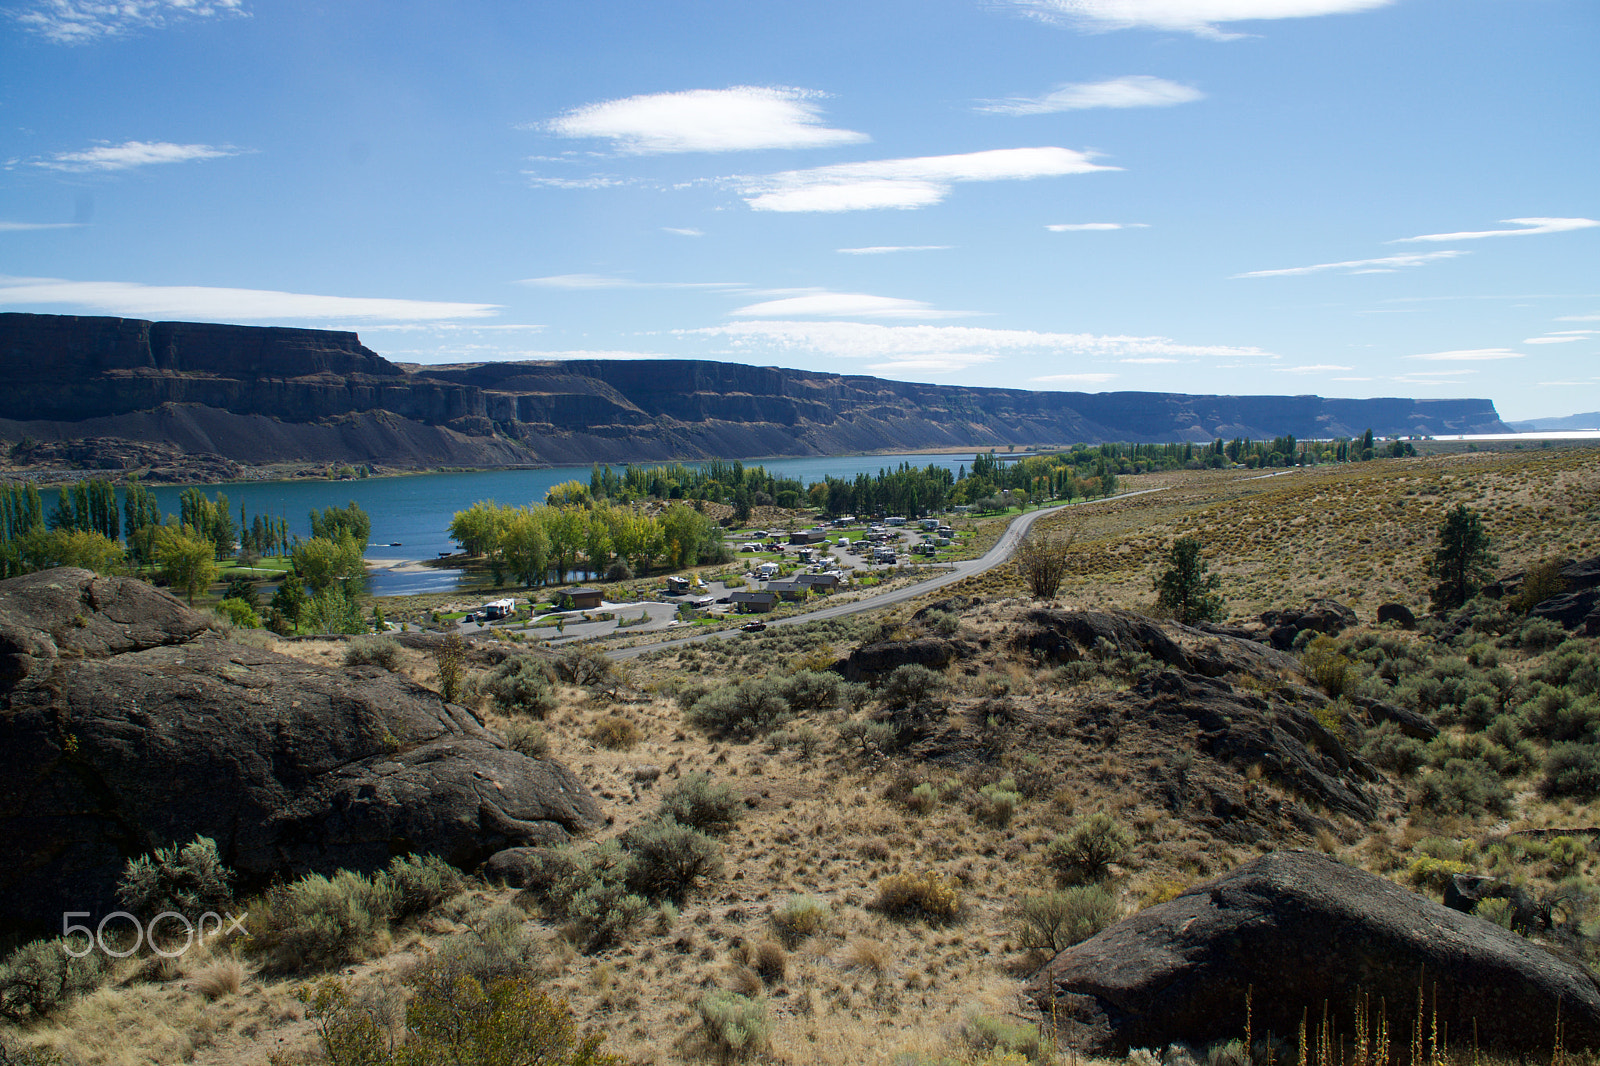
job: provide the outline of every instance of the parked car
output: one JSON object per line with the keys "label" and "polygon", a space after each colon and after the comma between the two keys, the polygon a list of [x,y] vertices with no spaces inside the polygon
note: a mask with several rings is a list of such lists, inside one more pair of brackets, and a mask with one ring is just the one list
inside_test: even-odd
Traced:
{"label": "parked car", "polygon": [[741,629],[746,632],[762,632],[767,628],[767,624],[763,621],[755,620],[744,624]]}

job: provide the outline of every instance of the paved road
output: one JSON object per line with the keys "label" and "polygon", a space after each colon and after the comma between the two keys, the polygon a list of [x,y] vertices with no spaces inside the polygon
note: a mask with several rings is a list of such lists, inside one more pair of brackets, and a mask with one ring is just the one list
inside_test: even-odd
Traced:
{"label": "paved road", "polygon": [[[1018,543],[1037,520],[1078,504],[1062,504],[1022,514],[1013,519],[995,545],[980,558],[950,564],[947,572],[936,577],[881,594],[767,621],[769,627],[815,622],[883,608],[922,596],[968,577],[983,573],[1009,560]],[[726,629],[606,652],[615,660],[632,659],[648,652],[681,646],[728,634]],[[1111,499],[1124,498],[1162,490],[1158,488],[1122,494]]]}

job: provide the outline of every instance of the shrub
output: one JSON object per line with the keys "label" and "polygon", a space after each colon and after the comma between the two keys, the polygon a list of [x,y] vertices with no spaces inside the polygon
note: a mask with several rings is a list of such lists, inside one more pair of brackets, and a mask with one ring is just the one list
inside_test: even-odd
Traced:
{"label": "shrub", "polygon": [[165,911],[177,912],[194,922],[207,911],[222,912],[231,905],[233,872],[221,862],[214,839],[197,835],[193,841],[180,847],[175,844],[167,848],[158,848],[152,856],[141,856],[126,863],[116,891],[118,901],[131,912],[147,921]]}
{"label": "shrub", "polygon": [[255,609],[243,600],[235,598],[225,598],[219,602],[216,609],[217,613],[227,619],[230,625],[240,628],[253,629],[261,628],[261,620]]}
{"label": "shrub", "polygon": [[932,811],[939,802],[941,791],[935,784],[924,782],[915,786],[906,797],[905,802],[909,809],[918,814],[926,814]]}
{"label": "shrub", "polygon": [[1362,756],[1375,765],[1403,775],[1412,775],[1426,762],[1424,743],[1420,739],[1405,735],[1394,722],[1384,722],[1367,733],[1361,748]]}
{"label": "shrub", "polygon": [[830,710],[837,706],[840,698],[841,679],[830,671],[802,670],[783,680],[779,686],[779,694],[787,703],[791,709],[797,712]]}
{"label": "shrub", "polygon": [[1476,760],[1451,758],[1442,767],[1421,779],[1418,788],[1418,802],[1439,813],[1470,815],[1485,812],[1503,815],[1510,797],[1499,777],[1485,764]]}
{"label": "shrub", "polygon": [[713,736],[748,738],[762,735],[780,726],[792,716],[790,705],[783,697],[778,685],[768,678],[751,679],[712,690],[694,703],[684,716],[687,723]]}
{"label": "shrub", "polygon": [[458,632],[450,632],[436,651],[436,662],[441,696],[447,702],[454,702],[460,697],[466,678],[465,660],[466,646]]}
{"label": "shrub", "polygon": [[1337,641],[1325,635],[1316,635],[1305,647],[1301,656],[1301,666],[1306,676],[1320,687],[1330,696],[1336,698],[1346,693],[1348,687],[1357,677],[1353,661],[1341,652]]}
{"label": "shrub", "polygon": [[195,988],[207,1001],[214,1001],[238,993],[248,972],[236,958],[224,958],[213,963],[197,974],[195,978]]}
{"label": "shrub", "polygon": [[1413,861],[1407,871],[1406,877],[1412,884],[1438,892],[1442,892],[1456,874],[1469,872],[1470,866],[1462,861],[1445,858],[1422,856]]}
{"label": "shrub", "polygon": [[346,647],[344,659],[345,666],[373,665],[392,672],[398,669],[401,663],[401,649],[399,643],[390,636],[375,636],[359,637],[351,641]]}
{"label": "shrub", "polygon": [[1079,820],[1063,837],[1053,840],[1046,851],[1045,861],[1064,883],[1070,883],[1101,880],[1106,874],[1108,866],[1122,858],[1132,846],[1131,836],[1106,813],[1098,812]]}
{"label": "shrub", "polygon": [[782,944],[768,940],[763,940],[748,950],[746,964],[760,976],[765,983],[772,984],[782,981],[786,975],[787,969],[788,953]]}
{"label": "shrub", "polygon": [[715,990],[704,996],[698,1003],[702,1029],[709,1043],[725,1057],[742,1057],[756,1054],[765,1048],[770,1037],[771,1026],[765,1001],[752,999],[731,991]]}
{"label": "shrub", "polygon": [[942,923],[952,921],[960,915],[962,903],[959,890],[936,871],[927,870],[919,874],[904,873],[887,876],[879,881],[877,898],[874,905],[878,910],[897,918],[921,918],[931,923]]}
{"label": "shrub", "polygon": [[713,835],[721,835],[729,832],[737,824],[741,803],[726,784],[713,784],[706,773],[692,773],[685,776],[674,786],[663,794],[656,814],[660,818],[670,818],[679,824]]}
{"label": "shrub", "polygon": [[599,687],[614,683],[617,679],[616,667],[605,654],[593,648],[577,647],[568,650],[553,663],[558,679],[566,683],[588,688]]}
{"label": "shrub", "polygon": [[270,969],[287,972],[334,968],[362,958],[386,932],[392,899],[386,884],[343,869],[331,878],[316,874],[272,889],[250,911],[250,936],[245,942],[245,950],[261,959]]}
{"label": "shrub", "polygon": [[568,924],[568,935],[589,951],[596,951],[618,941],[641,920],[649,909],[648,900],[628,889],[627,880],[631,858],[615,839],[586,850],[563,849],[561,867],[556,870],[543,898],[552,916]]}
{"label": "shrub", "polygon": [[9,954],[0,964],[0,1017],[21,1025],[45,1016],[65,1005],[72,998],[89,993],[100,986],[109,976],[107,958],[91,946],[82,958],[74,958],[67,950],[70,944],[75,954],[86,947],[64,939],[50,939],[26,943]]}
{"label": "shrub", "polygon": [[413,855],[393,857],[386,872],[381,876],[388,899],[390,916],[398,921],[428,912],[460,892],[465,883],[459,871],[439,857],[432,855]]}
{"label": "shrub", "polygon": [[[1527,569],[1517,594],[1509,599],[1506,606],[1516,614],[1525,615],[1537,605],[1566,591],[1568,583],[1561,574],[1562,564],[1559,560],[1544,560]],[[1524,637],[1519,643],[1528,646]],[[1550,646],[1561,642],[1557,638]]]}
{"label": "shrub", "polygon": [[1009,824],[1021,799],[1021,794],[1014,789],[1014,781],[1008,779],[998,784],[984,785],[980,791],[973,810],[974,815],[979,821],[996,828],[1001,828]]}
{"label": "shrub", "polygon": [[838,730],[842,743],[856,745],[862,755],[886,754],[893,749],[896,732],[892,724],[885,722],[873,722],[861,719],[850,719],[840,723]]}
{"label": "shrub", "polygon": [[1586,800],[1600,794],[1600,745],[1567,741],[1553,744],[1544,762],[1541,789],[1546,796],[1572,796]]}
{"label": "shrub", "polygon": [[1012,916],[1023,948],[1057,952],[1091,937],[1115,922],[1118,916],[1117,904],[1112,894],[1100,885],[1085,885],[1034,895],[1024,895],[1013,905]]}
{"label": "shrub", "polygon": [[513,721],[502,730],[508,748],[530,758],[543,760],[548,758],[551,746],[548,734],[543,725],[537,722]]}
{"label": "shrub", "polygon": [[1046,1063],[1053,1059],[1053,1049],[1048,1040],[1042,1037],[1038,1026],[1028,1022],[1012,1022],[972,1012],[968,1015],[960,1029],[961,1039],[979,1053],[998,1053],[1019,1056],[1031,1063]]}
{"label": "shrub", "polygon": [[490,698],[503,713],[527,715],[542,720],[558,705],[556,694],[542,664],[533,656],[519,655],[505,659],[477,682],[477,690]]}
{"label": "shrub", "polygon": [[824,933],[831,921],[831,909],[827,902],[811,895],[793,895],[772,916],[772,923],[779,936],[788,947],[793,947],[808,937]]}
{"label": "shrub", "polygon": [[622,835],[621,844],[631,857],[624,876],[629,890],[651,899],[666,899],[680,903],[699,881],[717,876],[722,868],[720,848],[716,841],[701,831],[678,823],[671,816],[643,823]]}
{"label": "shrub", "polygon": [[469,931],[446,938],[415,976],[414,982],[423,987],[435,984],[452,985],[465,976],[485,985],[498,978],[524,976],[539,957],[538,942],[526,923],[526,914],[516,906],[503,904],[489,908],[468,920]]}
{"label": "shrub", "polygon": [[881,696],[886,706],[897,710],[918,707],[931,701],[943,692],[946,687],[945,677],[919,664],[903,664],[890,673],[883,686]]}
{"label": "shrub", "polygon": [[618,716],[607,716],[597,720],[590,731],[590,738],[597,746],[611,750],[628,750],[637,745],[642,738],[643,734],[637,725],[629,719]]}

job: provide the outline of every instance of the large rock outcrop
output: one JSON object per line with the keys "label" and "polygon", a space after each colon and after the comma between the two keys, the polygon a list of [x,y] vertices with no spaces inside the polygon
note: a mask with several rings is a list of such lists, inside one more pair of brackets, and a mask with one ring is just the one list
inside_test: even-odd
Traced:
{"label": "large rock outcrop", "polygon": [[1600,985],[1588,971],[1488,921],[1441,906],[1396,885],[1318,854],[1287,852],[1267,855],[1150,908],[1059,954],[1031,979],[1029,993],[1044,1016],[1076,1032],[1094,1034],[1098,1050],[1124,1053],[1131,1047],[1163,1047],[1175,1041],[1198,1045],[1243,1036],[1246,998],[1250,994],[1253,1032],[1293,1039],[1304,1015],[1318,1020],[1325,1004],[1341,1035],[1349,1032],[1355,996],[1369,995],[1374,1014],[1383,1002],[1396,1046],[1409,1042],[1420,987],[1454,1047],[1469,1046],[1475,1032],[1480,1048],[1514,1055],[1549,1056],[1558,1014],[1567,1050],[1600,1047]]}
{"label": "large rock outcrop", "polygon": [[433,692],[378,668],[329,669],[222,639],[207,629],[207,620],[167,594],[130,578],[99,578],[87,570],[59,569],[0,582],[0,836],[9,846],[0,873],[0,932],[55,927],[63,910],[106,913],[125,860],[170,843],[211,835],[247,888],[281,875],[382,867],[395,853],[435,853],[467,869],[506,847],[555,843],[599,825],[603,814],[586,788],[562,766],[512,752],[462,707],[445,703]]}
{"label": "large rock outcrop", "polygon": [[1316,396],[1238,397],[1126,392],[1095,394],[946,386],[696,360],[584,360],[427,366],[390,364],[346,332],[9,313],[0,315],[0,369],[11,387],[0,398],[0,438],[54,441],[96,437],[169,442],[243,462],[336,461],[390,465],[575,463],[955,449],[1053,441],[1190,441],[1209,444],[1215,437],[1350,436],[1369,428],[1390,435],[1504,430],[1490,400],[1326,399]]}

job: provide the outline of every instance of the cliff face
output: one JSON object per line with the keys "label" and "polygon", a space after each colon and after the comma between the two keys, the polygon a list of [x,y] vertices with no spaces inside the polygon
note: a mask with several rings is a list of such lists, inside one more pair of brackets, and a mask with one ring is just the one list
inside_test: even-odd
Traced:
{"label": "cliff face", "polygon": [[0,393],[0,437],[54,441],[94,436],[168,442],[244,462],[335,461],[395,465],[607,462],[934,449],[1045,442],[1210,440],[1216,437],[1353,436],[1370,427],[1380,436],[1507,431],[1489,400],[1329,400],[1314,396],[1203,396],[1131,392],[1095,394],[954,387],[694,360],[525,362],[453,366],[398,366],[363,346],[355,333],[50,315],[0,314],[0,368],[10,387]]}

